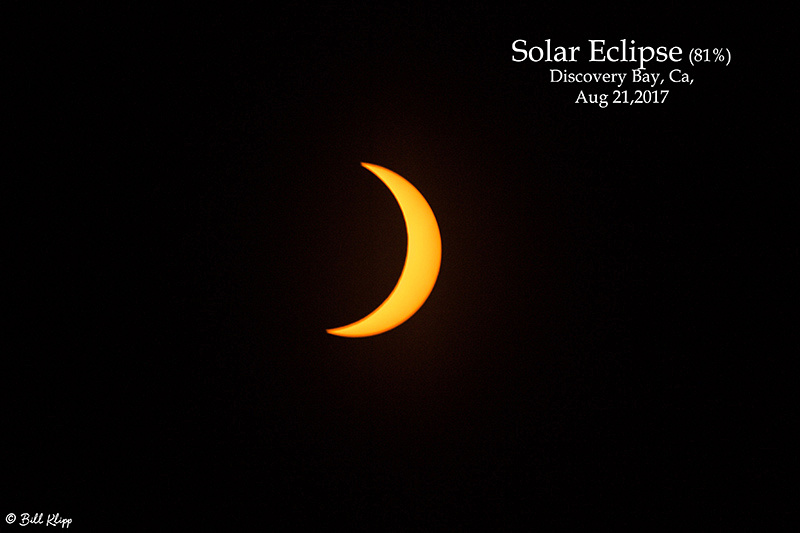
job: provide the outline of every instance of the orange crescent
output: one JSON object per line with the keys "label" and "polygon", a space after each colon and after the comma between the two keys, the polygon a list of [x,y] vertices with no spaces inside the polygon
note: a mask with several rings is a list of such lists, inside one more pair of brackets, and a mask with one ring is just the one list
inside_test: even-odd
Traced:
{"label": "orange crescent", "polygon": [[367,316],[351,324],[337,328],[326,330],[329,334],[346,337],[363,337],[376,335],[395,328],[410,318],[425,302],[433,289],[439,273],[442,252],[440,231],[434,213],[423,196],[411,183],[395,172],[374,164],[362,163],[360,164],[378,177],[391,191],[400,207],[405,221],[407,232],[407,252],[403,269],[396,285],[385,301]]}

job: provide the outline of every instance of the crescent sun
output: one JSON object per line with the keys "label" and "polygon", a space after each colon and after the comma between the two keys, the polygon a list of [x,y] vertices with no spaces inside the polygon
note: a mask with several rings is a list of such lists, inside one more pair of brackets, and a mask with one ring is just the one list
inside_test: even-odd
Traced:
{"label": "crescent sun", "polygon": [[376,335],[395,328],[407,320],[425,303],[433,288],[439,273],[442,252],[440,231],[432,209],[419,191],[399,174],[378,165],[362,163],[364,167],[377,176],[391,191],[400,207],[405,221],[407,232],[407,250],[405,263],[397,284],[384,302],[364,318],[345,326],[326,330],[329,334],[346,337],[363,337]]}

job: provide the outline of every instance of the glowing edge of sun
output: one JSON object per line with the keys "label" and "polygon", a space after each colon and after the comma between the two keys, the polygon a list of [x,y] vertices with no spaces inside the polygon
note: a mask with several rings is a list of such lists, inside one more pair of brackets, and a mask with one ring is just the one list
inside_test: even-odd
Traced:
{"label": "glowing edge of sun", "polygon": [[424,304],[431,292],[437,279],[441,263],[442,252],[440,231],[432,209],[419,191],[399,174],[380,166],[361,162],[362,166],[377,176],[390,190],[400,206],[405,222],[408,236],[406,260],[398,282],[386,300],[367,316],[351,324],[341,327],[326,330],[329,334],[346,337],[363,337],[376,335],[391,330],[406,321]]}

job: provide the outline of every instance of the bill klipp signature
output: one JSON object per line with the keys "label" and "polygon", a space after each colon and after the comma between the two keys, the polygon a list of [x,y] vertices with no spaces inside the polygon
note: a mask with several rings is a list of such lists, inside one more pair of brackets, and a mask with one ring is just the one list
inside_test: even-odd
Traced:
{"label": "bill klipp signature", "polygon": [[58,513],[50,514],[49,512],[45,520],[44,513],[21,513],[17,522],[17,516],[13,513],[9,513],[6,517],[6,524],[13,524],[16,522],[19,526],[40,525],[68,528],[72,522],[72,519],[63,517]]}

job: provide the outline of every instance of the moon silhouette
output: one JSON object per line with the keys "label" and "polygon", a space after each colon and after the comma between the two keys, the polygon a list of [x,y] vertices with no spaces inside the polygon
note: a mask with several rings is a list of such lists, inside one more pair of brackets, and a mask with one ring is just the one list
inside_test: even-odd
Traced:
{"label": "moon silhouette", "polygon": [[362,163],[364,167],[377,176],[391,191],[400,207],[405,221],[407,232],[407,252],[404,266],[397,284],[384,302],[364,318],[345,326],[326,330],[329,334],[346,337],[363,337],[376,335],[395,328],[407,320],[424,304],[431,292],[438,276],[441,262],[441,238],[439,228],[432,209],[419,191],[399,174],[378,165]]}

